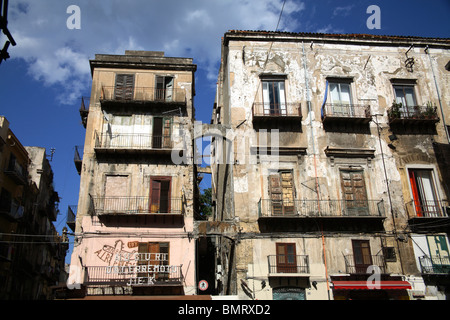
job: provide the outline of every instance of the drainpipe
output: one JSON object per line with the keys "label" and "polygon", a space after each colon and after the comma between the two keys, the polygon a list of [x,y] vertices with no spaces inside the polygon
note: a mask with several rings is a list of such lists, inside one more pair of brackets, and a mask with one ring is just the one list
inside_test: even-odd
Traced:
{"label": "drainpipe", "polygon": [[431,57],[429,53],[429,46],[427,45],[425,49],[425,53],[428,55],[430,63],[430,67],[433,75],[435,85],[438,97],[439,104],[441,112],[442,119],[447,138],[448,143],[450,144],[450,135],[447,126],[446,126],[444,114],[442,105],[440,93],[435,74],[432,62]]}

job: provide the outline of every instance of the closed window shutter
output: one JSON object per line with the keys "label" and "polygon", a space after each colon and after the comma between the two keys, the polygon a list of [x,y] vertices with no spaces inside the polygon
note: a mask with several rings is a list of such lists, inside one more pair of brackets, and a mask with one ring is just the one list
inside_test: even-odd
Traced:
{"label": "closed window shutter", "polygon": [[115,93],[115,99],[118,100],[132,100],[134,96],[134,75],[130,74],[117,74],[116,76]]}

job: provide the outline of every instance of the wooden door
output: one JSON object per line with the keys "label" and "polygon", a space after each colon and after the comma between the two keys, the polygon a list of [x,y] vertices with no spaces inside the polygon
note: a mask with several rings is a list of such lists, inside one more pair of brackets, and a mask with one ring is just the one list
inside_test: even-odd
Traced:
{"label": "wooden door", "polygon": [[283,214],[282,193],[280,178],[279,174],[274,174],[269,176],[269,185],[270,203],[272,211],[272,215],[277,216],[277,215],[281,215]]}
{"label": "wooden door", "polygon": [[151,213],[171,213],[171,181],[170,177],[151,177],[150,198],[150,207],[149,209]]}

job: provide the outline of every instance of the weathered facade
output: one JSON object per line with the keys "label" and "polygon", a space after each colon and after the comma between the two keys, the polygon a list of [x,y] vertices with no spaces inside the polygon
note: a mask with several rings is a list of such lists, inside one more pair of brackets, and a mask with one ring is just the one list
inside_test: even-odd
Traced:
{"label": "weathered facade", "polygon": [[[228,129],[227,139],[214,138],[212,155],[215,160],[211,167],[215,208],[214,220],[203,233],[212,235],[218,248],[216,257],[217,289],[220,294],[235,294],[241,298],[262,299],[369,299],[442,299],[448,296],[449,251],[448,246],[449,193],[447,160],[450,89],[449,74],[445,67],[450,59],[450,41],[446,39],[360,35],[314,34],[250,31],[230,31],[224,35],[220,68],[212,124]],[[373,280],[377,287],[369,287]]]}
{"label": "weathered facade", "polygon": [[192,158],[192,142],[189,138],[193,127],[195,90],[194,77],[196,66],[191,59],[165,57],[163,52],[137,51],[126,51],[125,55],[96,55],[95,59],[90,61],[93,79],[91,96],[88,101],[83,99],[80,113],[86,129],[86,135],[83,154],[76,153],[75,162],[81,176],[78,206],[68,208],[74,222],[71,226],[75,232],[75,243],[71,261],[69,287],[82,289],[84,295],[195,295],[195,246],[192,237],[194,214],[194,181],[196,174],[192,161],[184,161]]}
{"label": "weathered facade", "polygon": [[53,173],[50,163],[46,157],[46,148],[23,146],[10,128],[8,120],[4,117],[0,117],[0,242],[0,300],[21,300],[50,299],[54,298],[55,288],[66,282],[64,262],[68,246],[67,239],[58,234],[53,224],[57,217],[59,197],[53,186]]}

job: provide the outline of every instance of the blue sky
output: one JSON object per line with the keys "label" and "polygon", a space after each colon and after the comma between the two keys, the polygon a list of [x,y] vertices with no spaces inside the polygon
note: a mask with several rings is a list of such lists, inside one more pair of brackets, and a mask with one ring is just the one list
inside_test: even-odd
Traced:
{"label": "blue sky", "polygon": [[[225,32],[232,29],[251,30],[275,30],[284,0],[196,0],[182,1],[132,0],[125,2],[121,0],[9,0],[9,29],[16,41],[18,46],[8,48],[11,58],[0,63],[0,115],[6,116],[13,131],[24,145],[45,147],[49,154],[51,147],[56,149],[51,165],[54,171],[55,188],[61,198],[60,205],[61,212],[55,225],[59,231],[65,224],[67,206],[78,203],[79,178],[73,162],[74,146],[84,144],[85,130],[80,122],[79,109],[81,96],[89,96],[91,84],[89,62],[96,53],[113,54],[123,54],[126,49],[166,51],[166,56],[192,57],[197,65],[195,103],[197,120],[209,123],[214,99],[216,78],[220,59],[220,40]],[[295,32],[355,33],[450,38],[450,0],[371,1],[287,0],[278,30]],[[370,5],[377,5],[381,11],[381,29],[368,29],[366,23],[370,15],[365,12]],[[66,11],[71,4],[80,7],[81,29],[68,29],[66,22],[70,15]],[[7,38],[2,34],[0,38],[1,48]]]}

